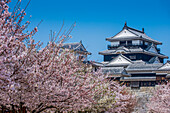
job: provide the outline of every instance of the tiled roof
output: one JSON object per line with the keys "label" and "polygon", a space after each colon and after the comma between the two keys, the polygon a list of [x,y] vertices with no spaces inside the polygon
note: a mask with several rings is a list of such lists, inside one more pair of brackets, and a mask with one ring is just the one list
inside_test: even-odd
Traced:
{"label": "tiled roof", "polygon": [[101,70],[102,68],[102,72],[106,74],[106,73],[111,74],[121,74],[123,72],[124,68],[122,67],[102,67]]}
{"label": "tiled roof", "polygon": [[129,49],[125,47],[120,47],[118,48],[113,49],[109,50],[105,50],[98,53],[101,54],[117,54],[115,53],[119,50],[120,51],[121,50],[127,53],[136,52],[141,52],[145,51],[141,48],[137,48]]}
{"label": "tiled roof", "polygon": [[64,43],[62,47],[64,48],[75,49],[81,45],[81,43],[77,42],[73,43]]}
{"label": "tiled roof", "polygon": [[131,76],[128,74],[127,73],[124,68],[125,67],[103,67],[101,68],[103,73],[105,74],[112,75],[116,75],[127,76]]}
{"label": "tiled roof", "polygon": [[121,77],[120,81],[156,81],[156,76],[154,77]]}
{"label": "tiled roof", "polygon": [[95,62],[93,61],[90,63],[94,66],[100,67],[104,66],[104,64],[99,62]]}
{"label": "tiled roof", "polygon": [[[162,44],[162,43],[151,38],[144,33],[144,31],[141,31],[130,27],[129,28],[126,24],[121,31],[119,33],[112,37],[108,38],[105,39],[109,41],[117,40],[121,40],[126,39],[124,40],[131,39],[139,39],[148,41],[153,42],[157,44]],[[129,32],[135,36],[130,36],[132,37],[128,36],[130,37],[126,36],[118,37],[116,36],[119,35],[124,29],[125,31],[125,29]]]}
{"label": "tiled roof", "polygon": [[132,62],[135,64],[145,64],[148,63],[142,60],[137,60]]}
{"label": "tiled roof", "polygon": [[159,70],[168,70],[169,72],[170,68],[170,62],[168,60],[165,64],[160,67],[159,66]]}
{"label": "tiled roof", "polygon": [[131,51],[127,48],[123,46],[119,47],[115,50],[123,50],[128,52]]}
{"label": "tiled roof", "polygon": [[132,28],[128,27],[127,26],[127,30],[128,30],[135,34],[139,37],[143,39],[144,39],[154,42],[161,44],[161,42],[155,40],[146,35],[144,32],[139,32],[139,30],[136,30]]}
{"label": "tiled roof", "polygon": [[86,53],[91,54],[91,53],[86,50],[82,43],[83,42],[77,42],[73,43],[64,43],[62,47],[63,48],[71,49],[72,50]]}
{"label": "tiled roof", "polygon": [[162,63],[154,64],[149,64],[145,63],[147,64],[139,63],[133,63],[135,64],[131,64],[125,69],[128,71],[152,71],[159,70],[157,69],[163,65]]}
{"label": "tiled roof", "polygon": [[128,58],[121,54],[119,55],[115,58],[110,61],[109,63],[104,65],[105,66],[109,66],[107,67],[114,66],[123,66],[121,67],[125,66],[125,67],[132,63],[132,61]]}
{"label": "tiled roof", "polygon": [[[163,58],[167,58],[169,57],[162,54],[155,53],[148,51],[145,50],[141,48],[134,48],[128,49],[127,47],[125,52],[125,48],[126,47],[122,48],[123,54],[137,53],[141,53],[148,54],[155,56],[157,56]],[[121,48],[118,49],[120,50],[114,49],[110,50],[106,50],[99,52],[99,54],[106,55],[116,54],[120,54]]]}
{"label": "tiled roof", "polygon": [[141,48],[132,48],[128,50],[130,50],[130,52],[143,52],[145,50]]}

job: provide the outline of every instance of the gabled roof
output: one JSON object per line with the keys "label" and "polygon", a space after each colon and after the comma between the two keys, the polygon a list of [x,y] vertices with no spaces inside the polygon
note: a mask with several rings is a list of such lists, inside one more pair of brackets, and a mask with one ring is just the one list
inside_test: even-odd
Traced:
{"label": "gabled roof", "polygon": [[131,51],[127,48],[123,46],[121,46],[117,48],[116,51],[121,50],[125,50],[123,51],[128,52]]}
{"label": "gabled roof", "polygon": [[170,70],[170,61],[167,61],[166,63],[159,68],[159,70]]}
{"label": "gabled roof", "polygon": [[144,30],[142,31],[129,27],[128,27],[126,23],[125,24],[122,30],[114,36],[109,38],[106,38],[106,40],[111,41],[127,40],[135,39],[139,40],[143,40],[155,43],[156,44],[162,44],[162,43],[151,38],[147,36],[144,32]]}
{"label": "gabled roof", "polygon": [[147,49],[146,47],[146,51],[148,51],[154,53],[158,53],[153,43],[149,46],[148,47]]}
{"label": "gabled roof", "polygon": [[82,45],[82,41],[78,42],[72,43],[64,43],[62,47],[63,48],[65,48],[73,50],[79,52],[81,52],[91,55],[91,53],[87,51],[83,44]]}
{"label": "gabled roof", "polygon": [[152,57],[149,61],[149,63],[153,63],[153,64],[157,63],[161,63],[158,57]]}
{"label": "gabled roof", "polygon": [[132,61],[128,58],[121,54],[112,60],[107,64],[104,66],[126,66],[132,63]]}
{"label": "gabled roof", "polygon": [[120,38],[124,37],[125,38],[134,37],[134,38],[138,36],[138,35],[135,34],[126,29],[124,29],[113,37],[116,39],[116,38]]}

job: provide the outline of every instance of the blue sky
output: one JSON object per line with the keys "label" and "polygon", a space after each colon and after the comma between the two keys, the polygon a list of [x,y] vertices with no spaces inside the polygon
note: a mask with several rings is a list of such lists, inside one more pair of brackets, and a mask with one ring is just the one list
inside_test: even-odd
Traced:
{"label": "blue sky", "polygon": [[[76,26],[71,34],[73,38],[66,42],[78,42],[81,40],[89,52],[93,53],[88,59],[98,61],[103,61],[103,56],[98,54],[98,52],[107,49],[107,45],[110,42],[106,42],[105,38],[110,37],[114,35],[120,31],[124,25],[125,21],[127,21],[127,25],[140,30],[144,27],[147,35],[156,40],[161,41],[164,45],[159,46],[163,54],[170,56],[170,10],[169,3],[170,5],[170,0],[31,0],[31,2],[27,10],[26,9],[27,17],[32,14],[31,24],[30,29],[36,26],[43,18],[43,21],[39,27],[38,32],[35,36],[35,39],[41,41],[45,44],[49,39],[50,30],[56,31],[56,33],[60,28],[64,19],[65,25],[64,29],[68,29],[76,20]],[[22,0],[21,8],[25,8],[24,7],[29,0]],[[13,0],[10,4],[11,8],[17,0]]]}

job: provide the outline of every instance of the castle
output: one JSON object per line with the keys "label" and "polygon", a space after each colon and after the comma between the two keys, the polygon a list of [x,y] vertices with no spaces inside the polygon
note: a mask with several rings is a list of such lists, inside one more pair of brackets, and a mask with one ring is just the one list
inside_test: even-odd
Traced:
{"label": "castle", "polygon": [[[103,51],[99,52],[99,54],[104,56],[104,61],[100,63],[98,62],[91,62],[91,63],[95,70],[99,67],[101,68],[103,73],[108,75],[108,78],[116,80],[132,88],[138,88],[142,87],[153,86],[166,83],[170,78],[170,61],[165,62],[164,64],[164,59],[168,59],[168,56],[162,54],[160,50],[161,49],[156,46],[163,44],[162,43],[147,36],[144,31],[144,27],[141,31],[127,26],[127,25],[126,21],[125,24],[122,30],[114,36],[106,39],[108,41],[112,44],[108,45],[108,49]],[[78,56],[78,57],[82,57],[86,59],[86,64],[87,62],[87,55],[88,55],[92,54],[85,49],[81,41],[79,42],[81,43],[72,43],[64,44],[63,48],[69,48],[74,50]]]}
{"label": "castle", "polygon": [[165,64],[163,59],[168,59],[168,56],[165,55],[161,53],[160,48],[157,47],[157,45],[161,45],[162,43],[153,39],[146,35],[143,27],[142,31],[129,27],[125,22],[125,24],[122,30],[114,36],[106,39],[108,41],[112,44],[108,45],[108,49],[103,51],[99,52],[99,54],[104,56],[104,62],[100,63],[94,63],[95,68],[96,67],[101,67],[102,71],[106,74],[107,73],[109,78],[117,80],[126,85],[132,87],[137,88],[141,87],[154,86],[158,84],[162,84],[168,81],[170,77],[170,63],[168,60]]}

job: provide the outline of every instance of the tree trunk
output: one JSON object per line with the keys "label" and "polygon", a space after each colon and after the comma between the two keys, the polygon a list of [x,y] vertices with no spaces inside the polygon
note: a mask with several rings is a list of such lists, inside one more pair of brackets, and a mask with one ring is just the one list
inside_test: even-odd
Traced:
{"label": "tree trunk", "polygon": [[20,102],[20,108],[19,106],[20,110],[19,109],[20,113],[23,113],[23,104],[24,103]]}
{"label": "tree trunk", "polygon": [[2,113],[6,112],[5,111],[3,104],[1,107],[2,107]]}
{"label": "tree trunk", "polygon": [[15,113],[15,110],[14,105],[13,106],[11,103],[12,111],[10,112]]}

